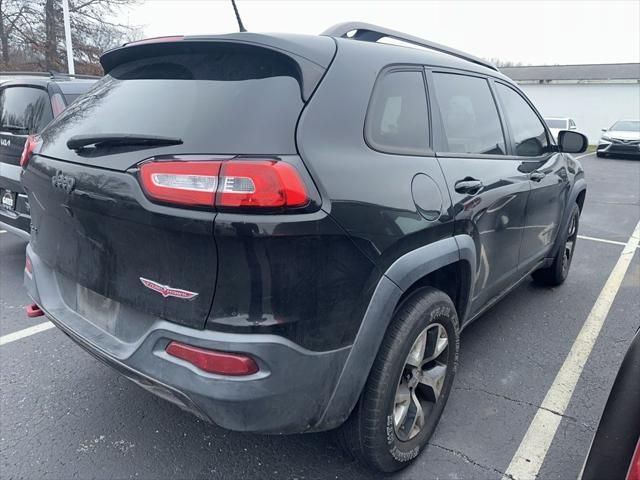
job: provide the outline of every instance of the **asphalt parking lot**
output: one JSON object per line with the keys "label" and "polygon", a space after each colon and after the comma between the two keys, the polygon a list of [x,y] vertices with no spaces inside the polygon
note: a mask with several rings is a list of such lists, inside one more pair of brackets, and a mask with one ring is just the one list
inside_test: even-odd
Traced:
{"label": "asphalt parking lot", "polygon": [[[208,424],[133,385],[80,349],[54,327],[20,338],[22,330],[45,322],[42,318],[27,319],[23,307],[30,302],[22,286],[25,243],[7,232],[0,234],[0,478],[227,478],[341,478],[367,479],[375,477],[339,450],[328,433],[291,436],[267,436],[233,433]],[[572,271],[565,285],[556,289],[540,288],[528,280],[465,331],[462,337],[460,363],[453,391],[438,428],[427,449],[414,464],[394,477],[401,479],[494,479],[503,477],[575,341],[640,218],[640,160],[600,159],[591,154],[582,158],[589,184]],[[559,426],[546,452],[538,476],[545,479],[571,479],[577,477],[618,367],[640,321],[640,248],[636,250],[565,412],[549,412],[559,417]]]}

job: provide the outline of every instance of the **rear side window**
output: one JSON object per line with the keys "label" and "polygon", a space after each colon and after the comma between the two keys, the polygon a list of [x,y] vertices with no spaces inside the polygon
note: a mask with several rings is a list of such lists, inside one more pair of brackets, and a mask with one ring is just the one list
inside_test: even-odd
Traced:
{"label": "rear side window", "polygon": [[52,109],[48,94],[46,90],[30,87],[8,87],[0,91],[0,128],[1,130],[19,134],[27,134],[38,133],[52,120],[53,116]]}
{"label": "rear side window", "polygon": [[507,123],[513,139],[515,150],[515,154],[519,156],[539,156],[549,151],[549,145],[545,129],[540,119],[526,101],[514,90],[500,83],[496,83],[496,89],[499,97],[504,109]]}
{"label": "rear side window", "polygon": [[179,53],[169,49],[159,50],[158,54],[136,58],[115,67],[88,92],[71,103],[54,124],[61,139],[76,135],[113,134],[132,134],[177,137],[183,140],[182,150],[192,153],[231,154],[295,154],[295,128],[302,106],[300,70],[294,60],[283,54],[265,48],[235,44],[205,44],[185,45]]}
{"label": "rear side window", "polygon": [[444,152],[454,153],[504,155],[506,151],[506,145],[497,109],[487,81],[482,78],[446,73],[434,73],[433,76],[436,96],[441,115],[445,137],[439,149]]}
{"label": "rear side window", "polygon": [[68,105],[74,102],[80,95],[81,94],[64,94],[65,100],[66,100],[66,104]]}
{"label": "rear side window", "polygon": [[423,73],[416,71],[394,71],[384,75],[378,81],[374,90],[365,125],[365,136],[369,144],[375,149],[383,152],[417,154],[425,153],[429,147],[429,130],[427,100]]}

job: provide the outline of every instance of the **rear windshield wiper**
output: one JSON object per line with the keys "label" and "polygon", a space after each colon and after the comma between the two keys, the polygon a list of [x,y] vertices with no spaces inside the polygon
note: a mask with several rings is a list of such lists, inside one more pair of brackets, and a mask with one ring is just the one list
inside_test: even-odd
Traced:
{"label": "rear windshield wiper", "polygon": [[0,130],[2,130],[19,133],[27,132],[29,131],[28,127],[24,126],[7,124],[4,124],[0,126]]}
{"label": "rear windshield wiper", "polygon": [[183,143],[182,139],[171,137],[147,135],[129,134],[96,134],[94,135],[80,135],[72,136],[66,143],[67,147],[72,150],[79,150],[91,146],[97,148],[119,146],[159,146],[178,145]]}

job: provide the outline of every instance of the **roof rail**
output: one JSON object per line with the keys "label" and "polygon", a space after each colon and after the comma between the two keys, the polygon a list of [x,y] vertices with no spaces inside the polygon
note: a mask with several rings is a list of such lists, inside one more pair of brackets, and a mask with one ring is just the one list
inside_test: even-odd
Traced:
{"label": "roof rail", "polygon": [[81,74],[72,74],[49,71],[45,72],[41,71],[8,71],[4,72],[0,72],[0,76],[35,76],[39,77],[62,78],[68,78],[91,79],[97,79],[101,78],[100,76]]}
{"label": "roof rail", "polygon": [[[322,32],[322,35],[337,37],[349,38],[363,41],[376,42],[380,39],[386,37],[455,56],[462,59],[467,60],[494,70],[498,71],[498,68],[489,62],[469,54],[428,40],[417,37],[394,30],[362,22],[345,22],[333,26]],[[351,36],[346,35],[351,32],[356,32]]]}

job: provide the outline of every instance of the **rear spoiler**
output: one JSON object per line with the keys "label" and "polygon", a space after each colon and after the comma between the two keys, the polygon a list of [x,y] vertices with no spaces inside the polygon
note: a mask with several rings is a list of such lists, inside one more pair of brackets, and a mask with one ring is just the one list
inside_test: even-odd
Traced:
{"label": "rear spoiler", "polygon": [[189,53],[195,44],[208,44],[212,45],[224,43],[242,45],[247,47],[264,48],[288,56],[296,62],[300,70],[302,79],[302,94],[305,101],[309,98],[333,59],[336,51],[335,40],[322,36],[292,35],[288,34],[274,35],[244,32],[231,34],[210,36],[187,36],[163,37],[133,42],[105,52],[100,59],[101,64],[106,74],[118,65],[138,59],[164,55],[168,53]]}

